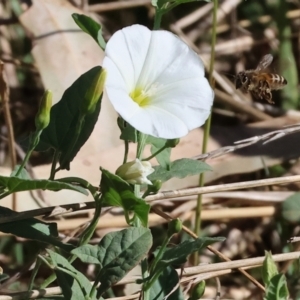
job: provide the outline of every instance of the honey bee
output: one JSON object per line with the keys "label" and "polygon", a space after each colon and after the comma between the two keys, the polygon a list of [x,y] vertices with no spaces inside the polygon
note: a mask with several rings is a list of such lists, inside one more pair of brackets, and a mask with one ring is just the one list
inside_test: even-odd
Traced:
{"label": "honey bee", "polygon": [[272,96],[272,90],[276,90],[281,89],[287,84],[287,80],[283,77],[277,74],[270,73],[266,71],[267,67],[270,65],[273,60],[273,56],[270,54],[266,54],[261,60],[258,65],[256,69],[252,70],[248,70],[237,73],[235,84],[237,89],[241,88],[245,93],[249,92],[256,98],[260,99],[264,99],[273,105]]}

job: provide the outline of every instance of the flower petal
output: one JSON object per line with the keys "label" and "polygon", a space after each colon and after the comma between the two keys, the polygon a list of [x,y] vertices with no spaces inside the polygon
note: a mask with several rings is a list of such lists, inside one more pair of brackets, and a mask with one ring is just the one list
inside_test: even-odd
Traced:
{"label": "flower petal", "polygon": [[116,32],[111,38],[107,44],[105,52],[106,55],[103,62],[103,67],[107,69],[107,57],[112,61],[119,70],[119,71],[129,90],[131,90],[135,85],[139,77],[145,61],[147,54],[151,38],[151,31],[145,27],[140,25],[133,25],[125,28]]}
{"label": "flower petal", "polygon": [[[129,123],[138,130],[146,134],[167,139],[179,138],[187,134],[191,130],[202,125],[209,116],[214,94],[207,80],[204,76],[204,66],[197,54],[172,33],[165,31],[151,31],[141,25],[135,25],[126,28],[114,34],[107,45],[104,66],[108,72],[106,90],[109,98],[118,113]],[[129,95],[137,95],[147,100],[138,104]],[[140,94],[135,94],[137,90]]]}

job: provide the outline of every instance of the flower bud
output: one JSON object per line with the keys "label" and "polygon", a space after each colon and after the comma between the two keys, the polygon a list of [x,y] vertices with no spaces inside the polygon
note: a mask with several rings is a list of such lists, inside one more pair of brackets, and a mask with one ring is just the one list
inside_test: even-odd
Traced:
{"label": "flower bud", "polygon": [[82,108],[82,113],[86,114],[90,114],[93,113],[99,100],[100,100],[100,96],[102,95],[107,74],[106,70],[102,68],[101,68],[95,76],[88,89],[85,94],[84,101]]}
{"label": "flower bud", "polygon": [[205,281],[200,281],[202,282],[197,283],[193,289],[191,295],[191,297],[187,300],[196,300],[200,299],[203,295],[205,291],[206,284]]}
{"label": "flower bud", "polygon": [[116,174],[126,181],[131,184],[146,184],[150,185],[153,183],[146,177],[151,174],[154,170],[151,166],[150,162],[146,161],[140,161],[138,158],[134,161],[128,162],[122,165],[116,170]]}
{"label": "flower bud", "polygon": [[151,183],[153,184],[147,188],[148,194],[150,195],[151,193],[151,195],[155,194],[160,190],[162,185],[162,181],[160,180],[155,180]]}
{"label": "flower bud", "polygon": [[46,90],[41,100],[38,112],[35,118],[35,125],[37,130],[41,130],[45,129],[48,125],[50,121],[50,113],[52,105],[52,93],[50,90]]}
{"label": "flower bud", "polygon": [[178,219],[173,219],[168,225],[168,229],[167,233],[168,237],[170,237],[175,234],[180,232],[182,229],[182,224],[181,220],[177,218]]}
{"label": "flower bud", "polygon": [[175,139],[171,139],[167,140],[166,145],[167,148],[173,148],[177,146],[179,144],[180,140],[179,138]]}

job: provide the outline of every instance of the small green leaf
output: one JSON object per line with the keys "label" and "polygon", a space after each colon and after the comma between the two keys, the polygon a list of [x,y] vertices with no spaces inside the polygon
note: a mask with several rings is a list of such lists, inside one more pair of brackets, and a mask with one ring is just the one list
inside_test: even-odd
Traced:
{"label": "small green leaf", "polygon": [[[64,257],[57,253],[53,251],[48,249],[47,252],[49,253],[57,278],[60,287],[61,287],[64,297],[64,299],[69,300],[80,300],[87,299],[87,297],[90,293],[92,286],[88,279],[80,272],[71,265]],[[96,300],[95,296],[89,299]]]}
{"label": "small green leaf", "polygon": [[101,266],[101,262],[99,260],[98,256],[99,246],[97,245],[91,245],[87,244],[82,246],[81,246],[72,250],[72,254],[76,255],[82,262],[90,264],[96,264]]}
{"label": "small green leaf", "polygon": [[5,187],[6,191],[4,192],[15,193],[13,192],[26,191],[35,190],[37,189],[57,191],[64,189],[76,191],[86,195],[88,195],[87,191],[81,187],[73,185],[68,183],[60,182],[57,180],[38,180],[24,179],[19,176],[26,177],[24,172],[23,172],[17,177],[10,177],[0,176],[0,186]]}
{"label": "small green leaf", "polygon": [[187,240],[180,244],[166,250],[165,251],[162,256],[160,261],[157,264],[154,273],[165,268],[167,266],[169,266],[175,264],[182,264],[186,262],[188,256],[194,252],[198,251],[216,242],[221,242],[225,240],[226,239],[222,237],[210,238],[206,237],[204,238],[200,238],[193,240]]}
{"label": "small green leaf", "polygon": [[[31,178],[29,174],[26,170],[27,169],[23,168],[20,173],[17,177],[19,178],[22,179],[27,179],[31,180]],[[19,169],[20,165],[16,165],[13,171],[10,175],[10,177],[16,177],[16,176],[15,176]]]}
{"label": "small green leaf", "polygon": [[84,262],[89,263],[95,263],[101,266],[100,272],[97,276],[97,281],[101,283],[98,293],[100,295],[104,292],[111,286],[119,281],[144,258],[152,245],[152,236],[149,229],[141,227],[132,227],[120,231],[110,233],[104,236],[98,245],[93,246],[89,245],[85,245],[75,249],[72,252]]}
{"label": "small green leaf", "polygon": [[104,169],[101,169],[102,175],[100,186],[102,194],[102,200],[104,205],[121,207],[128,213],[133,211],[141,221],[143,226],[147,227],[148,219],[148,214],[151,207],[142,199],[138,198],[135,196],[131,186],[125,181],[120,178],[120,177],[113,174]]}
{"label": "small green leaf", "polygon": [[130,141],[134,143],[138,142],[137,141],[137,130],[130,125],[130,124],[125,121],[120,117],[118,117],[117,122],[119,127],[121,131],[120,139],[126,141]]}
{"label": "small green leaf", "polygon": [[278,274],[277,266],[276,265],[274,261],[270,252],[265,251],[265,258],[263,262],[262,271],[262,276],[265,286],[268,286],[270,282],[270,281],[274,276]]}
{"label": "small green leaf", "polygon": [[[152,155],[156,153],[156,152],[164,147],[171,141],[174,141],[161,138],[157,138],[150,135],[148,135],[147,138],[146,143],[151,145],[151,150],[150,150]],[[165,169],[169,170],[170,165],[171,161],[170,162],[171,148],[169,147],[160,152],[155,157],[159,164],[159,165]]]}
{"label": "small green leaf", "polygon": [[[21,237],[28,239],[36,240],[59,247],[69,252],[75,247],[70,244],[65,244],[61,242],[58,238],[57,223],[46,223],[41,221],[34,218],[29,218],[24,220],[9,222],[0,224],[0,231],[3,232],[12,234]],[[21,213],[19,213],[4,207],[0,207],[0,218],[3,217],[15,216]]]}
{"label": "small green leaf", "polygon": [[286,277],[285,278],[284,274],[277,274],[271,279],[269,284],[266,290],[266,293],[264,297],[264,300],[284,300],[288,299],[289,294],[287,286]]}
{"label": "small green leaf", "polygon": [[105,50],[106,44],[102,34],[102,28],[100,24],[99,24],[91,18],[82,14],[79,14],[73,13],[72,16],[75,22],[82,30],[88,34],[95,40],[102,50]]}
{"label": "small green leaf", "polygon": [[203,162],[191,159],[185,159],[187,158],[176,160],[170,164],[170,169],[168,170],[160,166],[158,166],[154,167],[155,171],[151,174],[147,178],[152,181],[155,180],[160,180],[164,182],[174,177],[180,178],[184,178],[188,176],[197,175],[202,173],[206,171],[211,171],[211,170],[210,166]]}
{"label": "small green leaf", "polygon": [[179,278],[177,273],[173,268],[169,267],[168,267],[164,269],[164,270],[153,284],[150,289],[149,294],[149,298],[154,300],[164,300],[169,293],[171,293],[169,297],[166,299],[171,300],[183,300],[184,296],[180,287],[179,285],[176,290],[172,291],[178,283],[179,282]]}
{"label": "small green leaf", "polygon": [[283,218],[285,220],[292,223],[298,223],[300,220],[300,193],[296,193],[286,199],[282,204],[282,208],[280,211]]}
{"label": "small green leaf", "polygon": [[[97,121],[100,111],[102,95],[96,105],[93,113],[83,116],[81,110],[84,105],[85,98],[91,84],[99,74],[101,67],[97,66],[88,71],[79,77],[64,93],[61,100],[52,107],[50,117],[50,122],[47,128],[42,132],[39,143],[35,150],[40,151],[44,151],[51,147],[61,153],[59,161],[61,169],[69,169],[70,163],[87,140],[92,132]],[[81,126],[80,130],[78,127],[79,123]]]}

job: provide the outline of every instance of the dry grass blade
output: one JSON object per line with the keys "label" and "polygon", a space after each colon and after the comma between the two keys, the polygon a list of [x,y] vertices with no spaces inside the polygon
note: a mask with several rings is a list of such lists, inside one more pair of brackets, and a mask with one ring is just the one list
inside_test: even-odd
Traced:
{"label": "dry grass blade", "polygon": [[264,141],[263,145],[264,144],[268,143],[275,140],[283,137],[290,134],[295,133],[300,131],[300,124],[295,124],[283,129],[276,130],[259,136],[256,136],[235,142],[236,145],[228,146],[223,147],[207,153],[194,157],[196,159],[201,160],[205,160],[209,158],[214,158],[237,150],[242,148],[247,147],[259,142],[260,141]]}

